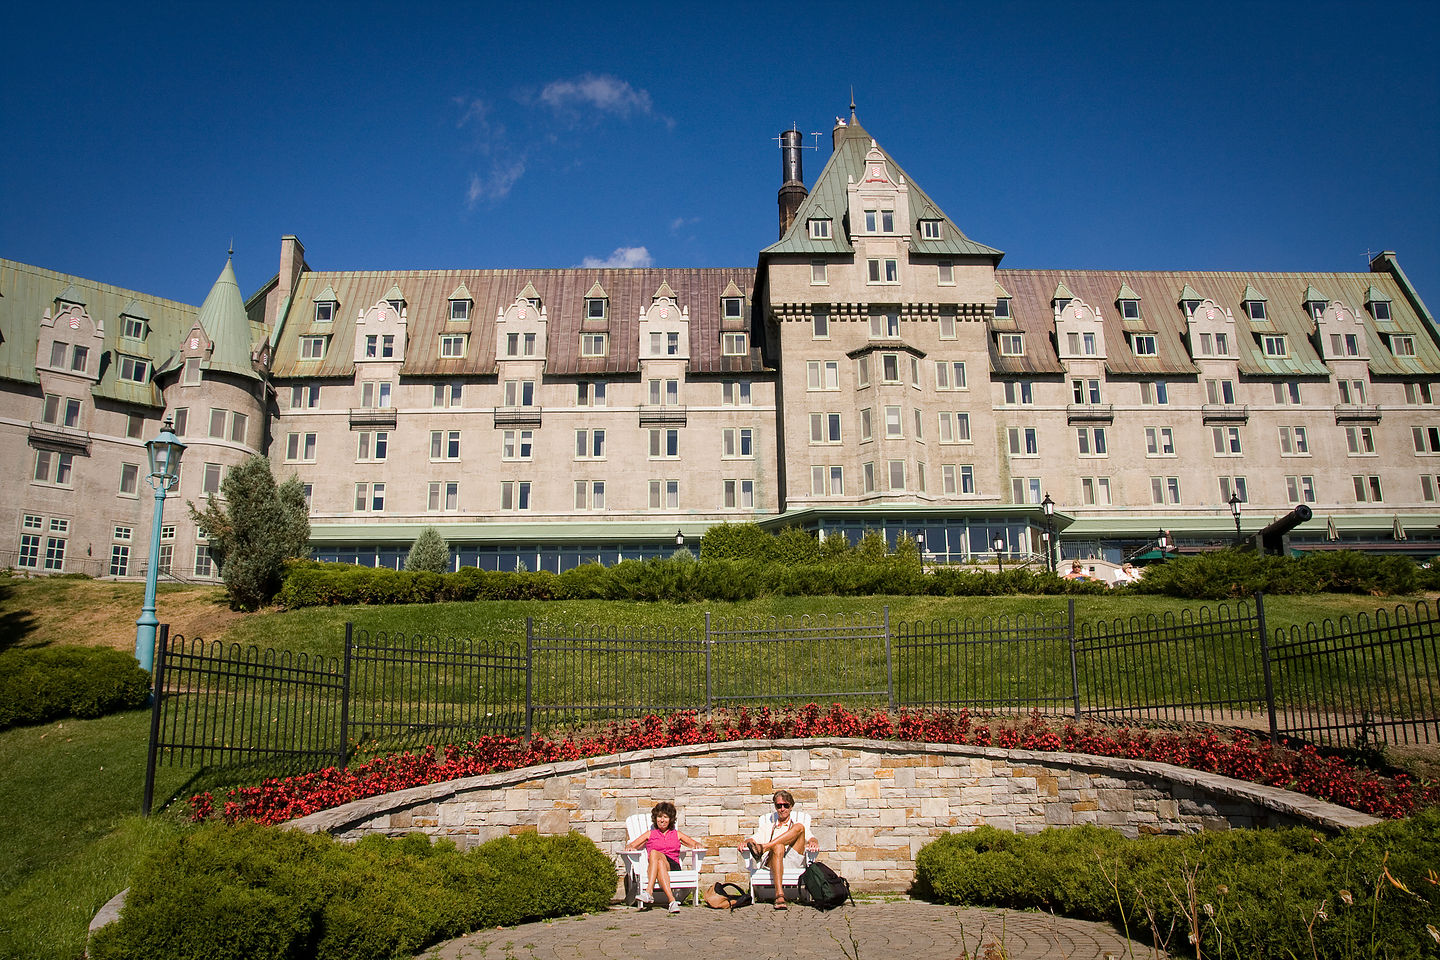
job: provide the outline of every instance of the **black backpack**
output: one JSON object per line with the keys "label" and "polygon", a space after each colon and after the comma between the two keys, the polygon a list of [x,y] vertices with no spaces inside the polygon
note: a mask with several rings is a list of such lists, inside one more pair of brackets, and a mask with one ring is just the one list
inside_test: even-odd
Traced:
{"label": "black backpack", "polygon": [[800,874],[799,885],[806,894],[810,904],[823,911],[843,905],[848,900],[853,903],[848,882],[823,863],[817,862],[812,863]]}

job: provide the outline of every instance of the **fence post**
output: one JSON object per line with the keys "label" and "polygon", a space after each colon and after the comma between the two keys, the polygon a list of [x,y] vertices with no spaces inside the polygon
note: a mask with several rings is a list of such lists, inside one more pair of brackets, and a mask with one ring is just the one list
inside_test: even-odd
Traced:
{"label": "fence post", "polygon": [[528,739],[533,733],[533,634],[533,617],[527,616],[526,621],[526,655],[525,678],[525,735]]}
{"label": "fence post", "polygon": [[1268,632],[1265,618],[1262,592],[1257,591],[1255,597],[1257,621],[1260,638],[1260,655],[1262,663],[1265,696],[1267,707],[1271,744],[1278,744],[1278,726],[1269,645]]}
{"label": "fence post", "polygon": [[349,704],[351,692],[351,677],[353,634],[353,622],[347,621],[345,628],[345,643],[342,674],[342,690],[339,735],[339,740],[337,745],[339,765],[343,770],[348,766],[349,720]]}
{"label": "fence post", "polygon": [[887,694],[888,708],[893,711],[895,709],[896,701],[893,671],[891,636],[890,627],[889,609],[888,604],[883,607],[884,629],[884,634],[883,638],[887,671]]}
{"label": "fence post", "polygon": [[164,685],[164,679],[169,627],[167,623],[159,625],[153,675],[153,687],[151,697],[151,706],[152,710],[145,777],[142,800],[142,816],[148,817],[152,811],[155,775],[158,757],[158,743]]}
{"label": "fence post", "polygon": [[1081,718],[1080,694],[1078,682],[1078,674],[1075,629],[1075,598],[1071,596],[1068,600],[1068,614],[1067,635],[1069,650],[1074,715],[1077,721]]}
{"label": "fence post", "polygon": [[707,715],[713,713],[712,668],[711,612],[707,610],[705,614],[705,693],[706,711]]}

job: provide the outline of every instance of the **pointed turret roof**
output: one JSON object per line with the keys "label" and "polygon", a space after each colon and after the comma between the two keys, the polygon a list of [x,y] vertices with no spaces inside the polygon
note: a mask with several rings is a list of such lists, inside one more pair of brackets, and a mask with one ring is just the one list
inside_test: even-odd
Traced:
{"label": "pointed turret roof", "polygon": [[260,379],[251,360],[251,346],[250,325],[231,260],[227,259],[227,263],[200,308],[198,321],[215,346],[208,362],[208,369],[228,372],[252,379]]}

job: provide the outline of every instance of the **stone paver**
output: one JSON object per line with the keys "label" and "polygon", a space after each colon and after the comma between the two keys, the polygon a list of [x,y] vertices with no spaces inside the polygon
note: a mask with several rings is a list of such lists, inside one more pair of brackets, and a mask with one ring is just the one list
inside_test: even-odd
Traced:
{"label": "stone paver", "polygon": [[986,945],[1004,946],[988,955],[1016,960],[1095,960],[1157,957],[1151,947],[1128,941],[1108,925],[1033,913],[953,907],[902,899],[883,901],[866,900],[826,913],[796,905],[780,913],[764,902],[733,913],[687,906],[675,917],[659,909],[642,912],[631,908],[615,908],[606,913],[478,932],[440,945],[421,955],[426,960],[678,960],[819,960],[895,958],[906,960],[956,960],[986,957]]}

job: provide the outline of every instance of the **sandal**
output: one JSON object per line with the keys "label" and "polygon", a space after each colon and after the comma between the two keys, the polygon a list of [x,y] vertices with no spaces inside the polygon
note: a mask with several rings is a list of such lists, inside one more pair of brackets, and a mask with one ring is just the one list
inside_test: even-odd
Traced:
{"label": "sandal", "polygon": [[777,895],[774,902],[774,909],[778,911],[788,910],[788,905],[783,895]]}
{"label": "sandal", "polygon": [[746,848],[750,855],[757,863],[763,859],[764,851],[753,839],[746,840]]}

